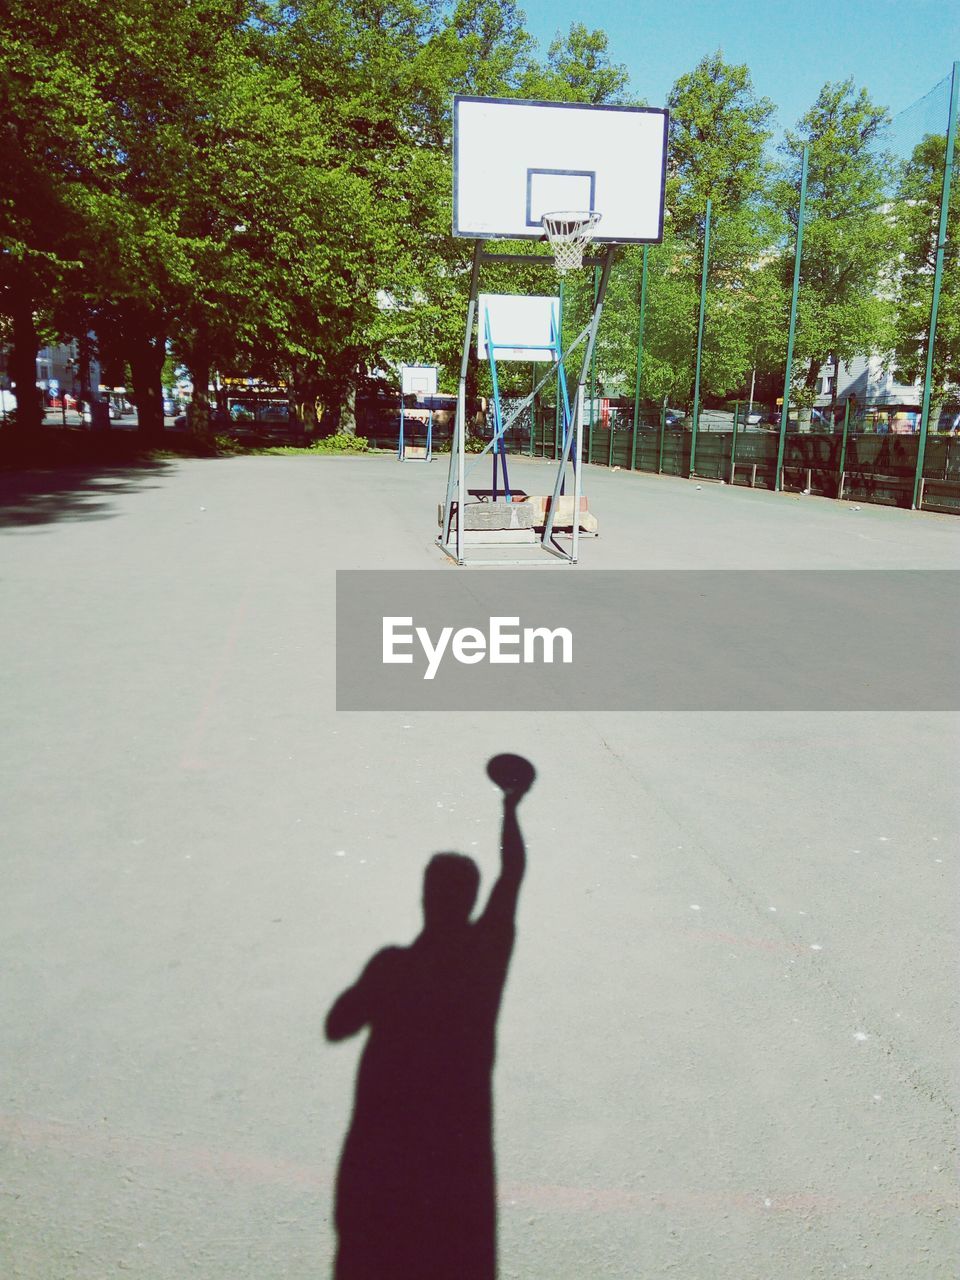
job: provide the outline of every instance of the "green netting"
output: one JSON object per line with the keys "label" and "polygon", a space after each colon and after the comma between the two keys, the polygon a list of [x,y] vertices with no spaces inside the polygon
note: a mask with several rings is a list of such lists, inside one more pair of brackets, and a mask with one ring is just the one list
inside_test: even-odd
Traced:
{"label": "green netting", "polygon": [[921,98],[892,116],[889,125],[878,133],[873,145],[878,152],[886,153],[901,164],[909,161],[917,144],[929,136],[946,137],[949,119],[951,76],[947,75]]}

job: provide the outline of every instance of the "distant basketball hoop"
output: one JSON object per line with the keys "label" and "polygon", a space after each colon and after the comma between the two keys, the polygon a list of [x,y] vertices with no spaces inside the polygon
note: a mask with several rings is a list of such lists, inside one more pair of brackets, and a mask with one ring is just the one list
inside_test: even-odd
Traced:
{"label": "distant basketball hoop", "polygon": [[562,276],[573,270],[581,268],[585,249],[592,240],[602,215],[595,211],[560,211],[543,214],[541,222],[553,250],[556,271]]}

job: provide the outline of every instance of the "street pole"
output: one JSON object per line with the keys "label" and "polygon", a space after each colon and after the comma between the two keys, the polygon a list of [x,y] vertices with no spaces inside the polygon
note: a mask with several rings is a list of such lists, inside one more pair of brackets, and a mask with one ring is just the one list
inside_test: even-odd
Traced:
{"label": "street pole", "polygon": [[932,387],[934,352],[947,236],[948,220],[957,119],[958,90],[960,86],[960,61],[954,61],[952,69],[950,103],[935,267],[929,329],[917,459],[911,508],[917,509],[919,491],[923,472]]}
{"label": "street pole", "polygon": [[700,389],[702,354],[709,258],[712,201],[707,198],[703,254],[696,362],[689,477],[695,475],[695,459],[698,429],[700,404]]}
{"label": "street pole", "polygon": [[785,379],[774,486],[775,493],[781,490],[786,428],[788,423],[791,390],[793,354],[798,302],[798,295],[802,254],[809,148],[805,146],[802,153],[801,182],[793,283],[786,363]]}

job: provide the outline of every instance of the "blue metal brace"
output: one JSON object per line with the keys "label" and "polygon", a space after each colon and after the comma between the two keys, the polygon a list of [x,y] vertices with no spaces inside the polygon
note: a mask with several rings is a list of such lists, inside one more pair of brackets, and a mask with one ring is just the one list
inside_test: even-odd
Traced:
{"label": "blue metal brace", "polygon": [[[563,443],[565,448],[568,434],[572,427],[572,415],[564,363],[562,357],[562,336],[551,317],[551,335],[554,345],[554,351],[557,367],[558,396],[561,406]],[[575,473],[579,461],[574,455],[570,455]],[[561,495],[565,494],[565,477],[561,485]]]}
{"label": "blue metal brace", "polygon": [[[492,339],[489,317],[489,310],[485,309],[483,319],[486,348],[491,371],[494,417],[493,454],[493,500],[498,498],[498,457],[503,469],[504,493],[507,501],[511,500],[507,466],[507,460],[496,356],[497,346],[514,350],[549,351],[557,365],[558,396],[561,404],[564,448],[573,425],[573,419],[562,352],[562,336],[555,317],[551,316],[551,340],[549,346],[525,346],[514,343],[495,344]],[[579,464],[579,459],[572,457],[574,472]],[[561,487],[561,493],[565,493],[565,487]]]}

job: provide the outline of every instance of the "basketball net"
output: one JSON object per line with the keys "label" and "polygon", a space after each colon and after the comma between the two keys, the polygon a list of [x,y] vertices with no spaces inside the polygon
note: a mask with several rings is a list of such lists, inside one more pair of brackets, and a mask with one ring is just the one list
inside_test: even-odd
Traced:
{"label": "basketball net", "polygon": [[592,241],[597,226],[602,218],[600,212],[580,211],[560,211],[542,215],[541,223],[553,249],[556,270],[561,276],[582,266],[583,255],[587,245]]}

